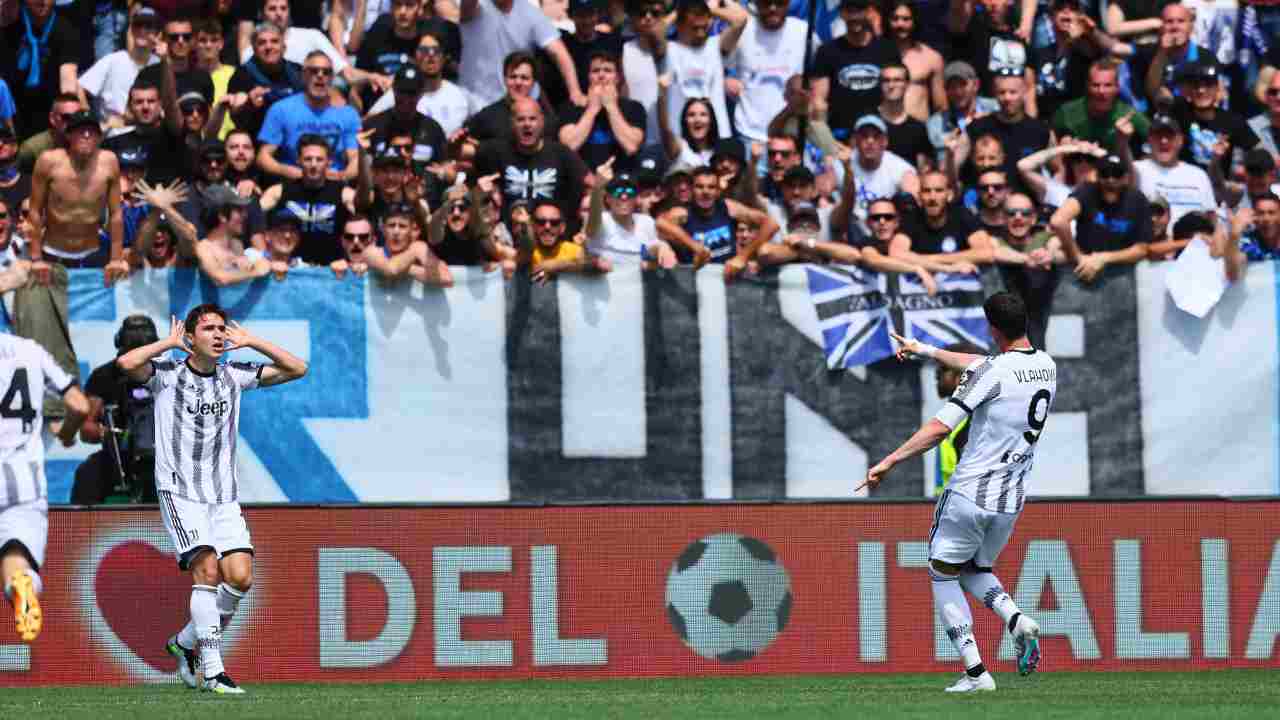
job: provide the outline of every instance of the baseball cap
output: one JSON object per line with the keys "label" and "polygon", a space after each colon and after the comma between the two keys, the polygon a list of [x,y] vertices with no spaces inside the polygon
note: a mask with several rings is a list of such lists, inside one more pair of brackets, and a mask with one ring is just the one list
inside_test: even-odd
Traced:
{"label": "baseball cap", "polygon": [[202,160],[213,157],[221,157],[225,158],[227,154],[223,143],[215,139],[210,139],[205,141],[200,145],[199,156]]}
{"label": "baseball cap", "polygon": [[402,94],[409,93],[416,94],[420,92],[422,87],[422,75],[416,68],[411,65],[404,65],[396,73],[393,82],[393,91],[398,94]]}
{"label": "baseball cap", "polygon": [[610,180],[606,187],[607,191],[612,192],[619,189],[629,188],[638,191],[638,185],[634,177],[628,173],[621,173]]}
{"label": "baseball cap", "polygon": [[134,12],[130,20],[130,24],[134,26],[159,27],[160,23],[160,19],[158,13],[153,9],[147,6],[139,6]]}
{"label": "baseball cap", "polygon": [[854,129],[855,134],[859,130],[865,127],[873,127],[877,129],[882,133],[887,133],[888,129],[886,123],[879,116],[867,114],[861,117],[855,122]]}
{"label": "baseball cap", "polygon": [[246,197],[242,196],[228,185],[223,183],[209,185],[202,193],[208,206],[216,208],[227,207],[247,207],[251,201]]}
{"label": "baseball cap", "polygon": [[815,178],[813,174],[809,169],[802,165],[798,165],[787,170],[783,177],[782,184],[786,185],[795,184],[811,184],[815,182]]}
{"label": "baseball cap", "polygon": [[394,217],[403,217],[414,218],[415,214],[413,207],[409,203],[401,202],[393,202],[388,205],[382,214],[382,219],[385,220]]}
{"label": "baseball cap", "polygon": [[375,156],[372,163],[374,167],[404,166],[406,157],[394,148],[388,145],[383,151]]}
{"label": "baseball cap", "polygon": [[712,164],[716,163],[719,158],[729,157],[734,159],[741,163],[745,163],[745,149],[740,141],[730,138],[722,138],[716,143],[714,152],[711,159]]}
{"label": "baseball cap", "polygon": [[1118,156],[1114,154],[1109,154],[1102,159],[1099,164],[1099,175],[1103,177],[1120,177],[1124,175],[1126,171],[1126,167],[1122,159]]}
{"label": "baseball cap", "polygon": [[1078,9],[1081,8],[1080,0],[1052,0],[1050,7],[1051,10],[1056,10],[1067,7]]}
{"label": "baseball cap", "polygon": [[972,65],[964,61],[957,60],[949,63],[945,66],[943,76],[945,81],[949,81],[954,79],[977,80],[977,74]]}
{"label": "baseball cap", "polygon": [[1219,76],[1219,71],[1216,63],[1211,59],[1206,59],[1202,58],[1195,61],[1185,63],[1177,72],[1178,81],[1182,82],[1198,80],[1216,80]]}
{"label": "baseball cap", "polygon": [[1151,118],[1150,127],[1152,132],[1159,130],[1172,130],[1179,133],[1183,132],[1181,124],[1177,120],[1177,119],[1166,113],[1157,113]]}
{"label": "baseball cap", "polygon": [[67,119],[65,129],[68,131],[76,129],[80,127],[91,126],[97,128],[101,133],[101,126],[96,117],[88,111],[84,110],[80,110],[71,114]]}
{"label": "baseball cap", "polygon": [[1276,167],[1275,161],[1270,152],[1262,148],[1255,148],[1245,153],[1243,165],[1247,173],[1256,175],[1260,175],[1275,169]]}
{"label": "baseball cap", "polygon": [[595,11],[599,10],[600,3],[596,0],[570,0],[568,10],[571,16],[575,14],[587,11]]}
{"label": "baseball cap", "polygon": [[795,205],[791,210],[788,217],[788,226],[791,227],[795,226],[806,220],[816,224],[820,225],[820,217],[816,207],[812,203],[802,202]]}
{"label": "baseball cap", "polygon": [[636,185],[639,190],[644,190],[657,188],[661,187],[662,179],[658,173],[647,170],[643,170],[636,174]]}
{"label": "baseball cap", "polygon": [[178,98],[178,103],[179,107],[195,103],[199,103],[207,106],[209,103],[203,94],[197,91],[188,91]]}
{"label": "baseball cap", "polygon": [[270,229],[282,228],[287,226],[300,227],[300,222],[298,217],[294,214],[286,209],[281,208],[269,213],[267,219],[267,228]]}

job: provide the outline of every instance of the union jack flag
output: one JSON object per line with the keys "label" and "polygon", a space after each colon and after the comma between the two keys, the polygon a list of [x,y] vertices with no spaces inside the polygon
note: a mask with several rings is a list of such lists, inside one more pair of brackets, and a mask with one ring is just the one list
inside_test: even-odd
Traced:
{"label": "union jack flag", "polygon": [[914,275],[882,274],[853,266],[805,266],[809,291],[819,321],[828,368],[832,370],[868,365],[894,355],[895,349],[889,331],[940,347],[965,340],[985,348],[991,343],[982,307],[984,296],[978,275],[936,274],[937,293],[931,296]]}

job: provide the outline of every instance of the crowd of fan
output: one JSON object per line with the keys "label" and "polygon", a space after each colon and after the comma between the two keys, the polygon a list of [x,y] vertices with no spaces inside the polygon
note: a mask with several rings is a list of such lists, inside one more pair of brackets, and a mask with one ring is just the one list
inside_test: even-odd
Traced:
{"label": "crowd of fan", "polygon": [[[620,265],[724,264],[727,281],[789,262],[854,264],[912,275],[932,289],[935,274],[997,265],[1007,286],[1026,297],[1040,337],[1059,275],[1094,283],[1111,266],[1173,257],[1199,236],[1236,277],[1246,260],[1280,257],[1280,201],[1275,194],[1280,130],[1280,1],[1266,0],[1230,8],[1207,2],[1056,0],[843,0],[811,43],[803,1],[649,0],[425,0],[0,0],[0,225],[2,290],[18,290],[17,316],[30,307],[45,335],[61,300],[21,300],[22,292],[65,283],[65,268],[104,267],[108,282],[140,268],[194,265],[218,285],[275,277],[305,265],[439,286],[452,285],[450,266],[479,265],[511,277],[523,266],[535,283],[565,272],[607,272]],[[67,249],[74,215],[96,227],[98,245]],[[73,188],[91,188],[93,172],[107,172],[112,186],[96,200]]]}

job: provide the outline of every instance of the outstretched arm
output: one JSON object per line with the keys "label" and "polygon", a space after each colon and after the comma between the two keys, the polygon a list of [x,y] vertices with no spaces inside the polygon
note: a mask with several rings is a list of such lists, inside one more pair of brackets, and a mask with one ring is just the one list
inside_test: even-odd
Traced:
{"label": "outstretched arm", "polygon": [[874,467],[869,470],[864,485],[868,485],[873,488],[877,486],[883,478],[896,464],[917,456],[935,447],[950,434],[951,429],[936,418],[932,418],[927,422],[909,439]]}
{"label": "outstretched arm", "polygon": [[949,351],[931,346],[914,339],[909,339],[892,332],[891,337],[900,345],[896,355],[901,360],[926,357],[931,358],[940,364],[951,369],[961,371],[965,370],[975,361],[981,359],[981,355]]}
{"label": "outstretched arm", "polygon": [[306,374],[308,367],[306,362],[273,343],[248,333],[239,323],[230,320],[227,324],[227,339],[233,348],[247,348],[252,349],[268,357],[273,363],[262,368],[258,385],[265,387],[284,383],[301,378]]}

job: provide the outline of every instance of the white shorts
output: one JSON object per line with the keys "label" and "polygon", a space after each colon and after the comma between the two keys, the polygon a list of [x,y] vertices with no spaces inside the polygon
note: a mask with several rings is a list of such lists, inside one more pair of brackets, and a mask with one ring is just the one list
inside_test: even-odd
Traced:
{"label": "white shorts", "polygon": [[183,570],[189,569],[190,560],[202,550],[213,549],[220,558],[235,552],[254,552],[247,526],[237,502],[209,504],[188,500],[167,491],[158,491],[158,498],[163,522],[174,546],[179,567]]}
{"label": "white shorts", "polygon": [[0,507],[0,548],[16,541],[25,547],[37,569],[44,564],[47,540],[48,518],[47,498],[42,498],[37,500],[4,507]]}
{"label": "white shorts", "polygon": [[980,508],[971,499],[948,489],[938,500],[935,508],[934,523],[930,533],[929,557],[952,565],[963,565],[971,561],[979,568],[991,568],[1008,541],[1013,531],[1018,515],[997,512]]}

